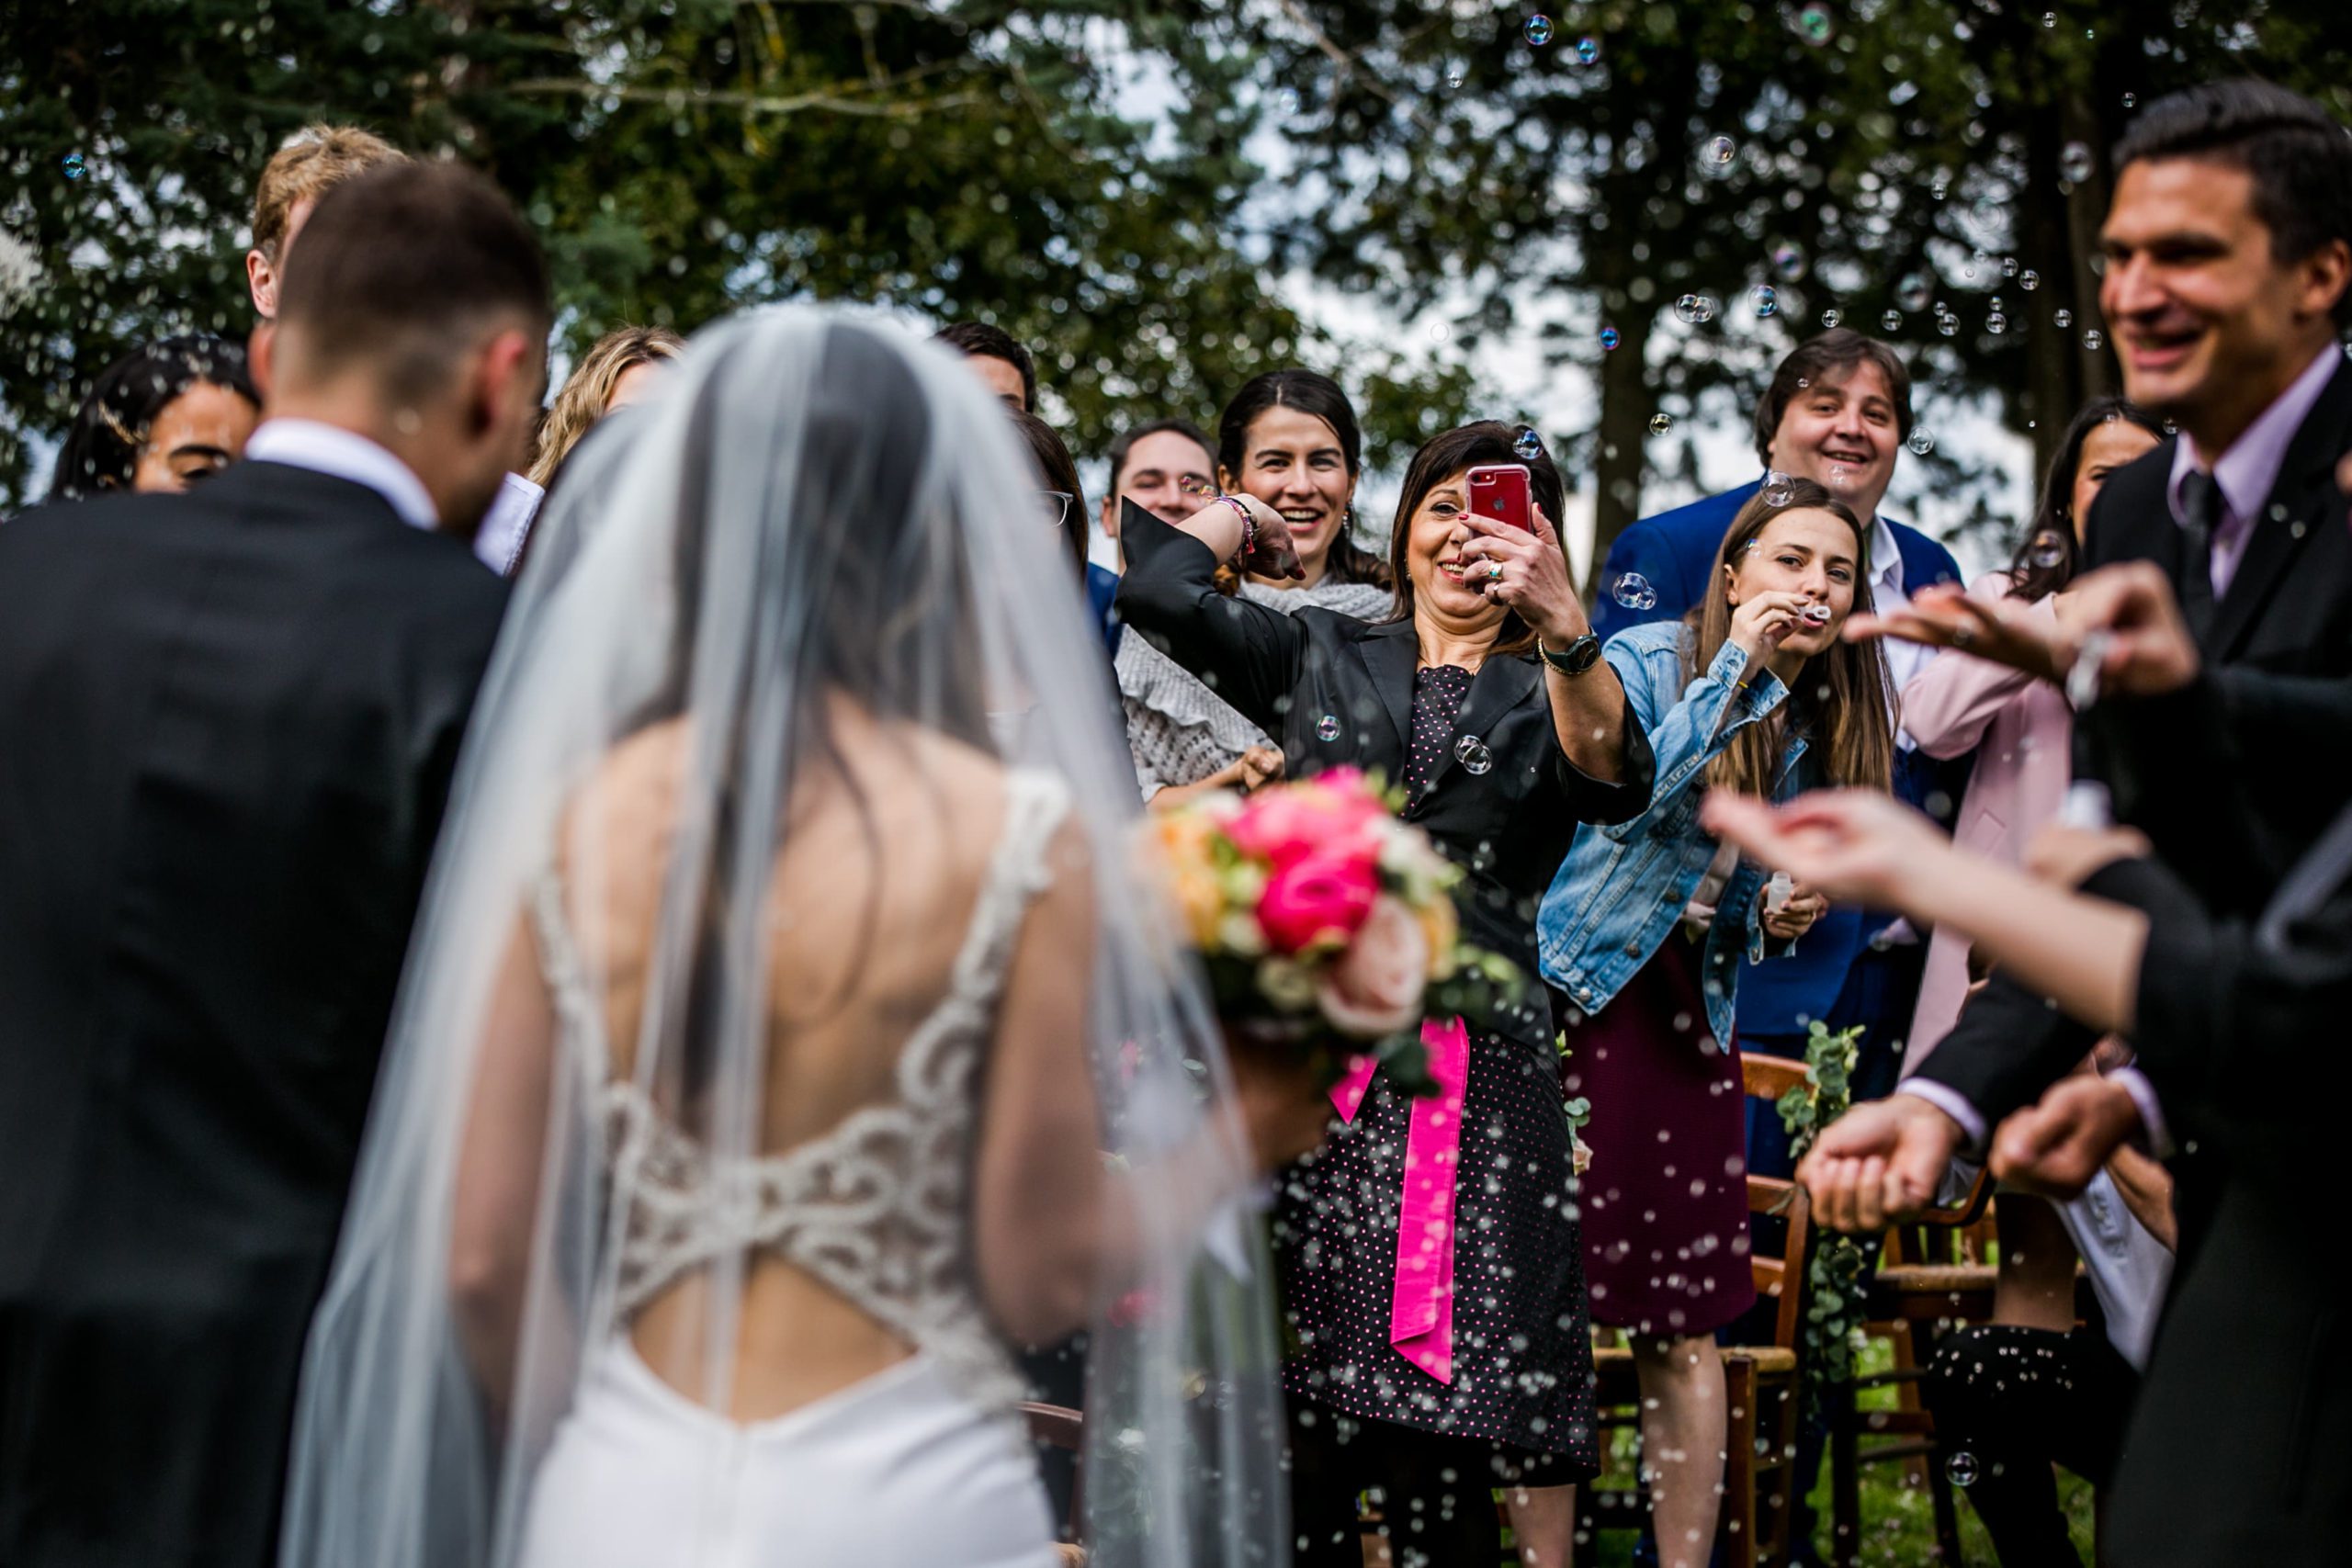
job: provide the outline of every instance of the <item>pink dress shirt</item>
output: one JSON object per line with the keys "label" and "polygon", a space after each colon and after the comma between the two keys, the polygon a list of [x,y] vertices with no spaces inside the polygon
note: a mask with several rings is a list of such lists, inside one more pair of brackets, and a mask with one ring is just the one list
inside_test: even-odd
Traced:
{"label": "pink dress shirt", "polygon": [[[1943,760],[1977,749],[1977,760],[1954,828],[1955,841],[1965,849],[2005,863],[2018,864],[2033,834],[2058,813],[2070,782],[2072,712],[2056,686],[1955,649],[1939,652],[1901,691],[1902,723],[1922,751]],[[1932,936],[1903,1066],[1906,1077],[1954,1025],[1967,989],[1967,939],[1957,931],[1939,928]],[[1989,603],[2007,598],[2013,582],[2007,571],[1980,576],[1970,587],[1972,596]],[[2054,624],[2055,611],[2047,598],[2030,608],[2038,623]]]}

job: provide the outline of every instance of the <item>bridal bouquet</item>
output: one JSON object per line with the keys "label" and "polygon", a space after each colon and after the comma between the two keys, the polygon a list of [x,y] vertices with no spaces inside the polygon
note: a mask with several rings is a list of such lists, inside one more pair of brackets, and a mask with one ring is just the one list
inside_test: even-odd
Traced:
{"label": "bridal bouquet", "polygon": [[1338,1077],[1351,1056],[1371,1054],[1407,1093],[1431,1089],[1419,1035],[1423,1018],[1484,1018],[1520,986],[1514,965],[1462,942],[1453,892],[1463,874],[1437,852],[1423,830],[1401,821],[1376,781],[1356,769],[1340,769],[1242,795],[1214,793],[1149,819],[1155,860],[1210,978],[1221,1020],[1236,1042],[1324,1054],[1330,1077]]}

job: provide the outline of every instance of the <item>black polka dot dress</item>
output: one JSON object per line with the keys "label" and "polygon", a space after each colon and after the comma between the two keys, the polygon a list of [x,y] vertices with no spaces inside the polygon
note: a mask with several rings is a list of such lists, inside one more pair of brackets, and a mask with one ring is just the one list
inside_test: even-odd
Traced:
{"label": "black polka dot dress", "polygon": [[[1392,1347],[1390,1317],[1411,1101],[1376,1074],[1352,1121],[1339,1126],[1325,1147],[1285,1171],[1273,1224],[1293,1348],[1283,1381],[1294,1401],[1527,1451],[1530,1483],[1570,1482],[1596,1472],[1589,1345],[1580,1247],[1556,1060],[1550,1042],[1472,1034],[1455,1178],[1452,1381],[1442,1382]],[[1455,717],[1474,677],[1460,668],[1432,667],[1417,672],[1405,780],[1408,800],[1419,802],[1455,745]]]}

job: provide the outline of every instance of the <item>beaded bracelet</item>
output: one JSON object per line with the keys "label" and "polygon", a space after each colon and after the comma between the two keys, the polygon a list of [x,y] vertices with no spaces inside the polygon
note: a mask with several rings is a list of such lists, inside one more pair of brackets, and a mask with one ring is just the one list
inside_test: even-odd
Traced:
{"label": "beaded bracelet", "polygon": [[1242,524],[1242,542],[1234,558],[1238,560],[1246,560],[1254,553],[1257,533],[1254,518],[1248,507],[1240,500],[1229,495],[1220,495],[1216,500],[1233,508]]}

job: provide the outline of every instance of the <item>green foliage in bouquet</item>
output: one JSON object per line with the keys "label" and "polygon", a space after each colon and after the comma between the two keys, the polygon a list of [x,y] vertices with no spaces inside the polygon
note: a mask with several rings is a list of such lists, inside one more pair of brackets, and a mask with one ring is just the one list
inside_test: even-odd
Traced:
{"label": "green foliage in bouquet", "polygon": [[[1863,1322],[1869,1258],[1857,1237],[1816,1230],[1808,1259],[1808,1307],[1804,1329],[1810,1387],[1816,1392],[1822,1385],[1849,1383],[1854,1376],[1856,1346]],[[1822,1131],[1850,1107],[1850,1077],[1864,1029],[1858,1025],[1834,1033],[1818,1019],[1811,1024],[1805,1056],[1805,1082],[1781,1095],[1776,1107],[1791,1137],[1792,1157],[1801,1160]]]}

